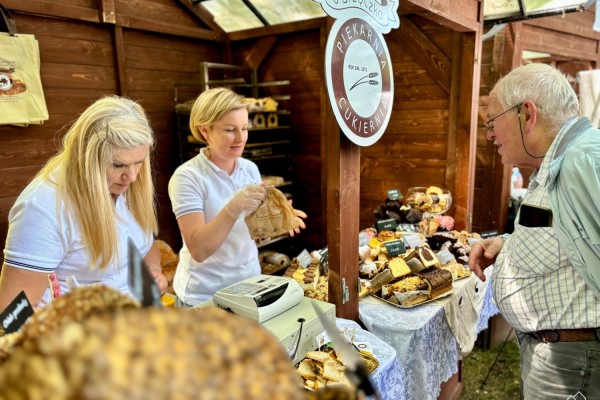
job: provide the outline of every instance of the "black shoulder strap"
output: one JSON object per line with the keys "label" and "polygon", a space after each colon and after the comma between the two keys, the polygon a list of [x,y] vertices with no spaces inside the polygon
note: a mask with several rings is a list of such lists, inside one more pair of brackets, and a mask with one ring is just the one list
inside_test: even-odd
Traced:
{"label": "black shoulder strap", "polygon": [[13,18],[9,10],[4,6],[0,3],[0,14],[2,18],[0,18],[0,31],[8,32],[11,36],[15,36],[17,32],[16,26],[16,22]]}

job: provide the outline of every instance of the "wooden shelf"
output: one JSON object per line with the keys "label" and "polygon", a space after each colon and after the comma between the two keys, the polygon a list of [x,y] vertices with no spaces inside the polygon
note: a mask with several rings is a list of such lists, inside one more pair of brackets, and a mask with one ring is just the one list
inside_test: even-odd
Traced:
{"label": "wooden shelf", "polygon": [[283,234],[285,235],[278,236],[265,241],[257,242],[257,247],[260,248],[264,247],[271,244],[275,243],[288,238],[290,237],[289,234]]}
{"label": "wooden shelf", "polygon": [[232,86],[243,88],[262,88],[266,87],[285,86],[290,84],[290,80],[283,80],[279,81],[274,81],[255,83],[247,83],[233,84]]}

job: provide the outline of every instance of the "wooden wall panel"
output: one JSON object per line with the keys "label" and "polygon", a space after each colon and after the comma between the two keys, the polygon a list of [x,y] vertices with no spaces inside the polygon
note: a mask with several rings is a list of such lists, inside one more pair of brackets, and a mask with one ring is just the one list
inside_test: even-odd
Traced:
{"label": "wooden wall panel", "polygon": [[[156,135],[156,146],[154,151],[155,181],[158,204],[157,210],[159,218],[160,228],[159,237],[168,242],[177,252],[181,246],[181,238],[168,195],[168,182],[172,174],[179,164],[178,136],[175,132],[174,112],[176,101],[175,87],[180,84],[200,81],[200,66],[203,61],[222,62],[220,44],[132,30],[125,30],[124,37],[128,96],[139,101],[145,109],[151,122]],[[198,92],[190,97],[195,98]]]}
{"label": "wooden wall panel", "polygon": [[[18,32],[35,34],[40,46],[42,82],[50,117],[43,125],[26,127],[0,126],[0,226],[0,242],[5,243],[8,213],[18,195],[47,159],[55,153],[68,125],[90,104],[103,95],[118,94],[116,76],[116,55],[113,43],[114,25],[68,18],[55,18],[13,10]],[[167,194],[168,180],[179,162],[177,138],[174,132],[175,85],[184,82],[199,82],[201,61],[222,62],[222,47],[217,42],[124,28],[123,32],[124,66],[127,95],[141,104],[146,110],[156,135],[157,143],[153,156],[161,237],[178,250],[181,240]],[[165,21],[171,19],[182,25],[198,28],[199,24],[176,0],[157,0],[142,2],[130,0],[115,0],[118,12],[136,18]],[[55,3],[94,9],[100,5],[96,0],[63,0]],[[34,9],[44,2],[29,1],[22,6]]]}
{"label": "wooden wall panel", "polygon": [[[403,38],[396,32],[392,32],[396,37],[386,39],[393,64],[394,78],[394,106],[389,124],[383,136],[376,144],[361,149],[361,199],[360,224],[362,228],[374,225],[375,220],[372,211],[379,204],[385,200],[387,190],[398,189],[405,194],[410,187],[434,185],[445,187],[446,161],[449,120],[449,94],[428,71],[422,60],[417,60],[408,53],[403,43]],[[449,29],[416,16],[409,19],[430,41],[429,46],[434,46],[439,54],[451,55],[452,34]]]}

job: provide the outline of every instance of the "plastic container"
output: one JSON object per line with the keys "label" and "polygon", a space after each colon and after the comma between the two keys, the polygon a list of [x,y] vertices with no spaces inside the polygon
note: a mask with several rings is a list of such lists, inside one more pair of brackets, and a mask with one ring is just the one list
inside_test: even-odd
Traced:
{"label": "plastic container", "polygon": [[516,199],[522,198],[524,196],[523,183],[523,178],[521,173],[518,167],[513,167],[512,172],[511,179],[511,183],[510,194],[511,198]]}
{"label": "plastic container", "polygon": [[511,180],[512,188],[515,189],[522,189],[523,187],[523,178],[521,173],[518,167],[513,167],[512,172]]}

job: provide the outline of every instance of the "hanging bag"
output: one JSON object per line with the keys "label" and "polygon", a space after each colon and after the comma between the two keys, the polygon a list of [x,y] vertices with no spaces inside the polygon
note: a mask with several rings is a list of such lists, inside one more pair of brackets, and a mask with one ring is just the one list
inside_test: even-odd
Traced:
{"label": "hanging bag", "polygon": [[252,239],[264,239],[270,237],[272,238],[288,232],[299,227],[296,220],[296,216],[292,207],[283,193],[272,186],[267,186],[265,199],[257,209],[256,211],[245,217],[245,221],[248,227]]}
{"label": "hanging bag", "polygon": [[0,4],[0,30],[6,31],[0,33],[0,125],[9,125],[26,126],[30,124],[41,124],[49,118],[40,77],[40,66],[39,47],[34,35],[26,34],[17,34],[16,23],[8,9]]}

